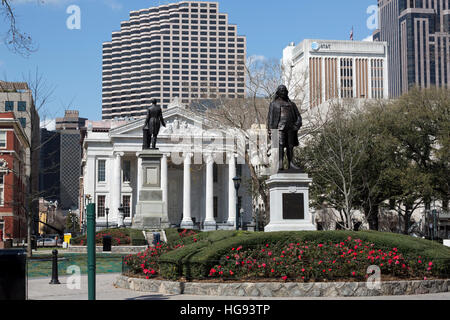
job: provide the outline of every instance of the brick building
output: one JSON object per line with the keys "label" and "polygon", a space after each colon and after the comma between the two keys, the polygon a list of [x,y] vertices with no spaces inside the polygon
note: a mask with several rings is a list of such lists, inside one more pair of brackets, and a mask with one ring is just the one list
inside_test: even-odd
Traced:
{"label": "brick building", "polygon": [[26,167],[26,152],[30,147],[30,143],[20,122],[15,116],[13,112],[7,112],[5,113],[0,113],[0,247],[3,247],[5,240],[11,239],[15,242],[19,242],[26,239],[27,231],[27,224],[25,206],[25,196],[27,188]]}
{"label": "brick building", "polygon": [[[10,82],[0,81],[0,112],[12,112],[22,128],[31,147],[25,149],[26,154],[25,159],[26,159],[25,172],[27,187],[27,194],[31,200],[31,211],[34,218],[37,218],[39,206],[38,200],[39,182],[39,162],[40,132],[40,121],[38,111],[36,110],[33,93],[27,83],[23,82]],[[37,231],[38,226],[35,221],[32,226],[32,234]]]}

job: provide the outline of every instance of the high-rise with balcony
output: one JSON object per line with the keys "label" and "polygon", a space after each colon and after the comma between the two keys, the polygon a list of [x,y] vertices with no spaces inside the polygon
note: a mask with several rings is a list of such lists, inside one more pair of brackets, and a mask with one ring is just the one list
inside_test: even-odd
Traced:
{"label": "high-rise with balcony", "polygon": [[219,12],[219,4],[215,2],[184,1],[130,12],[130,19],[121,23],[120,31],[112,32],[112,41],[103,43],[102,118],[106,120],[118,117],[143,117],[153,98],[164,108],[175,98],[179,98],[183,104],[189,105],[193,102],[221,97],[232,98],[243,97],[245,93],[245,81],[246,37],[238,35],[237,26],[229,23],[227,14]]}
{"label": "high-rise with balcony", "polygon": [[390,96],[394,98],[406,93],[413,86],[428,88],[432,86],[450,88],[450,0],[378,0],[379,14],[379,29],[374,32],[374,39],[388,42],[388,48]]}

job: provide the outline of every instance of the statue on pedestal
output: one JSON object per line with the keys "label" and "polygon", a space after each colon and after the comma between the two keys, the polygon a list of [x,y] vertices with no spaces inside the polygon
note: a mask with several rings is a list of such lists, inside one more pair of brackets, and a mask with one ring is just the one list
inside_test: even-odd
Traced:
{"label": "statue on pedestal", "polygon": [[279,138],[279,170],[283,170],[285,169],[283,164],[285,152],[286,151],[288,162],[287,169],[301,170],[292,163],[293,155],[293,151],[294,147],[299,145],[298,132],[302,125],[302,119],[296,104],[289,99],[287,87],[281,84],[277,89],[274,99],[270,105],[267,121],[267,128],[270,140],[272,131],[273,130],[278,130]]}
{"label": "statue on pedestal", "polygon": [[[156,149],[157,136],[159,132],[161,123],[165,128],[166,125],[162,115],[162,111],[160,107],[157,103],[156,99],[152,99],[152,105],[148,108],[147,113],[145,124],[143,128],[143,149]],[[151,148],[149,147],[151,143]]]}

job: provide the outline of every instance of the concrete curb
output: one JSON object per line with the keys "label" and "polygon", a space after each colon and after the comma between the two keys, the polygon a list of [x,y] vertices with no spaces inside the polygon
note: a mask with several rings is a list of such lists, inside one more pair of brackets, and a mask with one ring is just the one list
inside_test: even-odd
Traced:
{"label": "concrete curb", "polygon": [[137,291],[177,295],[181,294],[194,295],[253,297],[353,297],[376,296],[411,295],[450,292],[450,279],[440,280],[414,280],[381,282],[380,289],[370,289],[367,282],[330,282],[308,283],[291,283],[271,282],[249,283],[217,283],[181,282],[134,278],[119,275],[114,282],[114,286],[118,288],[128,289]]}

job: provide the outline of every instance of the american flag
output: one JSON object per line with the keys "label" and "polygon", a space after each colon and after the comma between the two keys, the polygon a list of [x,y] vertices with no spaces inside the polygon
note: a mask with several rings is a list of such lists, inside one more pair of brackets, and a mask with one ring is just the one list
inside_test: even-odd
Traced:
{"label": "american flag", "polygon": [[350,33],[350,40],[352,40],[353,42],[354,38],[353,40],[354,33],[353,26],[352,29]]}

